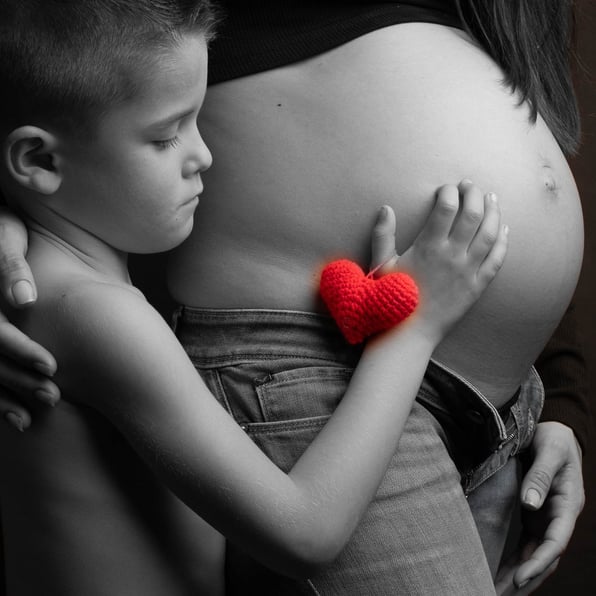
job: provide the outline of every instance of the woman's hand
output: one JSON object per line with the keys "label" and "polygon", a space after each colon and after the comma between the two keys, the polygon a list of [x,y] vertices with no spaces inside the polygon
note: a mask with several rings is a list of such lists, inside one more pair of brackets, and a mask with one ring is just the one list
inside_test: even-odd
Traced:
{"label": "woman's hand", "polygon": [[576,521],[583,508],[585,500],[581,460],[581,452],[572,430],[561,423],[552,421],[538,424],[532,447],[533,462],[522,482],[521,493],[522,504],[525,508],[523,523],[524,529],[520,554],[517,561],[510,564],[504,575],[508,575],[515,586],[539,585],[555,568],[572,535]]}
{"label": "woman's hand", "polygon": [[[44,348],[27,337],[9,322],[0,311],[0,413],[6,422],[22,432],[32,423],[27,406],[31,399],[54,406],[60,397],[59,388],[49,379],[56,372],[56,363],[52,355]],[[14,308],[25,308],[33,304],[37,298],[35,284],[25,258],[27,247],[27,231],[22,221],[5,208],[0,208],[0,291],[5,303]]]}
{"label": "woman's hand", "polygon": [[402,256],[398,256],[395,249],[395,215],[392,209],[384,207],[373,231],[372,248],[372,268],[384,274],[394,271],[403,271],[411,275],[418,285],[420,293],[419,304],[412,317],[424,322],[426,330],[437,344],[476,301],[494,278],[503,264],[507,250],[508,228],[500,224],[500,211],[495,194],[485,194],[470,181],[464,180],[458,186],[446,185],[438,189],[436,203],[421,231],[412,245]]}
{"label": "woman's hand", "polygon": [[559,560],[554,561],[547,569],[534,578],[519,586],[514,582],[514,578],[519,567],[519,557],[516,555],[501,567],[498,574],[495,585],[496,596],[528,596],[534,592],[557,568]]}
{"label": "woman's hand", "polygon": [[5,207],[0,206],[0,291],[7,304],[15,308],[22,308],[34,303],[37,297],[35,284],[29,267],[25,259],[27,251],[27,231],[23,222],[13,213]]}

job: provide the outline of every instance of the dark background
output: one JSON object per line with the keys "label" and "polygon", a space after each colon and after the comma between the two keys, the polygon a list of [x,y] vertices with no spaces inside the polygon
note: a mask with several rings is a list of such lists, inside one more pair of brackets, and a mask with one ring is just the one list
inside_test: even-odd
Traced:
{"label": "dark background", "polygon": [[[578,0],[576,87],[582,115],[583,139],[579,154],[570,162],[581,194],[584,212],[586,239],[584,263],[576,298],[589,370],[592,378],[591,400],[594,411],[594,390],[596,378],[596,268],[596,0]],[[584,472],[586,484],[586,506],[578,522],[576,531],[556,573],[534,594],[541,596],[596,596],[596,433],[593,432],[584,461]],[[0,596],[3,592],[3,584],[0,565]]]}
{"label": "dark background", "polygon": [[[572,160],[571,164],[581,196],[584,212],[586,240],[584,262],[576,297],[591,382],[592,409],[595,410],[596,364],[596,142],[596,0],[579,0],[578,4],[576,86],[582,115],[583,139],[578,156]],[[542,596],[596,596],[596,433],[592,432],[588,449],[584,461],[587,503],[579,519],[573,539],[562,559],[558,570],[535,594]]]}

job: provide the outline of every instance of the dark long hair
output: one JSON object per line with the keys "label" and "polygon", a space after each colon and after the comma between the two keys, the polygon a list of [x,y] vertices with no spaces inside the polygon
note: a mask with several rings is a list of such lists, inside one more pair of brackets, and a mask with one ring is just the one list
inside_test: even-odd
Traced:
{"label": "dark long hair", "polygon": [[468,31],[504,70],[507,84],[520,95],[520,102],[528,101],[531,112],[531,120],[535,123],[538,113],[542,116],[565,153],[572,154],[576,152],[579,144],[580,130],[579,115],[572,82],[570,62],[574,22],[574,0],[455,0],[461,18]]}

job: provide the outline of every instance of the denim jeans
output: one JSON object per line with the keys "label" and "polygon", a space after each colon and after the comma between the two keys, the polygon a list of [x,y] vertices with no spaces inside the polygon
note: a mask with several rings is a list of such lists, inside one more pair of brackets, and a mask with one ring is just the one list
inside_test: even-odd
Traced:
{"label": "denim jeans", "polygon": [[[520,466],[517,455],[530,444],[543,403],[543,387],[534,369],[505,407],[498,410],[468,382],[438,363],[431,361],[389,468],[376,495],[344,550],[335,562],[305,582],[279,576],[257,563],[247,554],[229,543],[226,558],[226,577],[228,594],[359,596],[365,595],[488,596],[495,593],[493,579],[507,544],[516,543]],[[254,310],[210,310],[181,307],[174,318],[178,337],[212,392],[261,450],[282,469],[288,472],[328,419],[345,392],[362,349],[346,344],[330,318],[305,312]]]}

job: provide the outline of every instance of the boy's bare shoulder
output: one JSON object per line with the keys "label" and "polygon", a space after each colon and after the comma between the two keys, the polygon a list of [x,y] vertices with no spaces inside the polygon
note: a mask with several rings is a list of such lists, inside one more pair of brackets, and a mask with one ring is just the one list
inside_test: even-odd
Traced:
{"label": "boy's bare shoulder", "polygon": [[21,326],[30,336],[50,350],[58,362],[58,371],[55,378],[67,399],[92,403],[98,403],[109,395],[111,389],[132,386],[135,377],[145,372],[148,367],[157,366],[157,361],[149,351],[148,346],[154,346],[156,350],[175,341],[175,337],[167,324],[136,288],[127,285],[83,277],[71,277],[68,282],[53,287],[51,292],[40,292],[38,303],[33,307]]}
{"label": "boy's bare shoulder", "polygon": [[39,293],[37,303],[26,310],[15,314],[15,323],[28,335],[52,351],[59,362],[73,357],[73,347],[77,346],[81,355],[85,353],[85,347],[95,351],[108,349],[118,344],[119,338],[139,334],[141,338],[151,332],[152,325],[160,325],[164,322],[138,289],[126,283],[84,273],[41,280],[38,284]]}
{"label": "boy's bare shoulder", "polygon": [[74,276],[67,281],[45,289],[50,291],[41,292],[36,307],[46,314],[54,313],[58,316],[69,318],[94,317],[96,313],[102,315],[110,313],[116,314],[119,308],[129,308],[133,307],[142,308],[149,306],[143,294],[134,286],[97,277],[82,276]]}
{"label": "boy's bare shoulder", "polygon": [[59,334],[75,330],[78,325],[100,320],[104,325],[112,321],[118,321],[132,310],[137,311],[151,308],[141,292],[133,286],[96,277],[84,275],[74,275],[66,279],[53,280],[49,283],[38,284],[39,294],[37,302],[28,312],[23,322],[26,327],[35,327],[51,320],[61,327]]}
{"label": "boy's bare shoulder", "polygon": [[145,301],[142,293],[124,280],[95,269],[61,247],[58,243],[34,237],[28,254],[28,258],[38,290],[38,299],[34,306],[23,311],[14,313],[14,319],[18,326],[31,333],[34,339],[38,328],[42,328],[49,318],[66,325],[62,331],[68,332],[70,327],[69,323],[76,323],[78,319],[93,317],[95,312],[101,313],[103,309],[111,305],[138,303]]}

